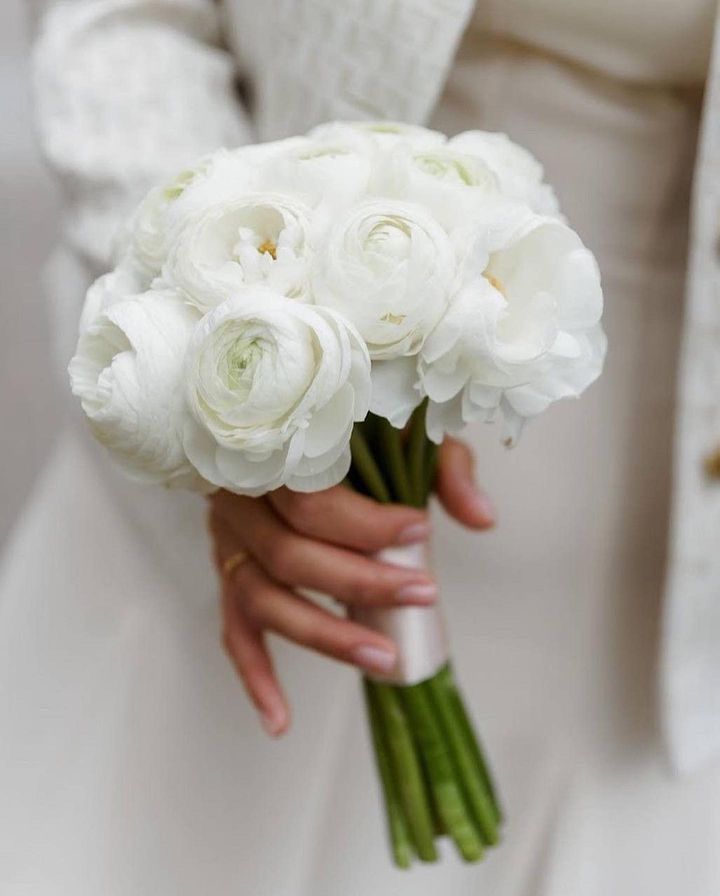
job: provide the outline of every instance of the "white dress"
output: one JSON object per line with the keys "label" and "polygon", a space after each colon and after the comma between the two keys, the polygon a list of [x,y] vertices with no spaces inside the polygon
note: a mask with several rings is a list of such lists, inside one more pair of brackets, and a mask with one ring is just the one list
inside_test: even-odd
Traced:
{"label": "white dress", "polygon": [[708,2],[580,4],[574,0],[496,0],[480,3],[431,124],[451,132],[475,126],[506,131],[541,157],[570,219],[597,254],[604,277],[610,350],[606,373],[582,401],[558,407],[530,426],[515,452],[501,450],[496,429],[473,430],[479,474],[497,504],[501,524],[492,534],[468,535],[437,515],[436,554],[460,677],[497,772],[508,819],[504,842],[482,865],[465,866],[447,848],[443,863],[400,873],[390,866],[356,673],[284,644],[275,645],[279,668],[294,706],[294,728],[281,743],[267,742],[219,646],[217,608],[200,503],[193,497],[141,492],[117,478],[83,432],[72,427],[64,436],[7,548],[0,580],[0,893],[10,896],[435,896],[442,891],[458,896],[717,896],[720,889],[720,769],[682,780],[671,777],[663,761],[656,718],[655,664],[666,531],[675,364],[682,308],[689,186],[713,9]]}

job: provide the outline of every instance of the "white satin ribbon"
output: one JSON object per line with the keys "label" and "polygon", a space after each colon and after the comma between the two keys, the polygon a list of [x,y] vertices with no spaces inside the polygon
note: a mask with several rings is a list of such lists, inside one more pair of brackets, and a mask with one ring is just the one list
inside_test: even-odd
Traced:
{"label": "white satin ribbon", "polygon": [[[399,608],[375,607],[352,608],[351,618],[392,639],[398,650],[398,660],[392,672],[385,675],[372,675],[376,680],[399,685],[411,685],[432,677],[450,658],[444,617],[438,605],[427,607],[403,607]],[[383,549],[376,556],[377,560],[397,565],[424,570],[430,568],[428,545],[420,544]]]}

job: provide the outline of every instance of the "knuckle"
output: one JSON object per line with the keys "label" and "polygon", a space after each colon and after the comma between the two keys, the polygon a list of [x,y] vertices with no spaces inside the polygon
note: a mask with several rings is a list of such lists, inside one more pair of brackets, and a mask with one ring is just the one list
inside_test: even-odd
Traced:
{"label": "knuckle", "polygon": [[222,490],[217,493],[213,498],[213,502],[211,506],[211,512],[215,517],[220,525],[226,526],[236,524],[236,525],[247,515],[248,509],[248,500],[242,496],[235,495],[229,492]]}
{"label": "knuckle", "polygon": [[297,624],[294,634],[293,640],[305,647],[311,650],[321,652],[327,652],[326,646],[327,638],[323,625],[312,625],[304,621]]}
{"label": "knuckle", "polygon": [[341,622],[336,625],[330,625],[326,628],[309,632],[307,638],[307,646],[319,653],[339,659],[343,659],[347,656],[352,636],[350,629],[350,623]]}
{"label": "knuckle", "polygon": [[262,616],[264,603],[262,590],[258,588],[253,588],[244,592],[242,599],[243,607],[246,614],[249,618],[255,622],[259,622]]}
{"label": "knuckle", "polygon": [[294,527],[303,531],[311,527],[316,517],[318,502],[315,494],[288,491],[286,498],[286,511],[288,519]]}
{"label": "knuckle", "polygon": [[219,490],[209,497],[210,514],[218,518],[222,518],[228,511],[231,504],[230,499],[231,497],[229,493],[223,490]]}
{"label": "knuckle", "polygon": [[292,578],[292,571],[295,566],[298,552],[296,540],[292,536],[280,535],[270,542],[266,549],[266,561],[274,576],[282,581]]}
{"label": "knuckle", "polygon": [[388,575],[385,571],[372,563],[356,581],[356,593],[358,599],[368,602],[377,601],[386,597],[391,590],[392,583],[389,579]]}
{"label": "knuckle", "polygon": [[382,576],[375,570],[369,570],[362,575],[356,578],[353,583],[351,589],[353,597],[362,602],[371,602],[381,596],[384,589],[384,584],[382,580]]}
{"label": "knuckle", "polygon": [[300,641],[304,646],[313,651],[321,653],[333,653],[329,639],[317,630],[308,628],[300,634]]}

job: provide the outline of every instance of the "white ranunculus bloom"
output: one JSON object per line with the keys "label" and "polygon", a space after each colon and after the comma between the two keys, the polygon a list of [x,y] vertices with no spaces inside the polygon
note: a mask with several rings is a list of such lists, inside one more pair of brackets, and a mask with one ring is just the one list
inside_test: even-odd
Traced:
{"label": "white ranunculus bloom", "polygon": [[188,413],[184,401],[183,378],[184,355],[192,331],[198,320],[198,314],[173,291],[153,291],[115,302],[97,315],[81,334],[75,355],[69,365],[72,391],[80,400],[95,436],[113,455],[130,477],[138,481],[202,490],[204,485],[188,462],[182,444],[182,434]]}
{"label": "white ranunculus bloom", "polygon": [[166,258],[170,243],[177,230],[190,215],[217,202],[236,198],[256,189],[263,166],[274,156],[291,152],[293,147],[307,143],[306,138],[294,137],[267,143],[244,146],[230,150],[220,149],[201,158],[180,172],[167,183],[151,190],[146,196],[129,222],[119,240],[118,255],[127,266],[133,266],[145,289],[159,273]]}
{"label": "white ranunculus bloom", "polygon": [[159,273],[166,258],[172,236],[176,228],[192,213],[215,202],[234,197],[253,188],[260,159],[227,150],[220,150],[201,159],[181,172],[167,184],[153,189],[148,193],[129,222],[119,248],[120,257],[127,266],[132,264],[145,289]]}
{"label": "white ranunculus bloom", "polygon": [[357,141],[341,137],[322,139],[299,139],[268,158],[262,166],[259,176],[260,189],[269,189],[290,194],[297,197],[310,207],[318,208],[327,215],[357,199],[367,191],[371,173],[374,153],[372,147],[359,145]]}
{"label": "white ranunculus bloom", "polygon": [[366,121],[340,121],[330,122],[313,128],[307,135],[313,139],[324,141],[335,141],[339,140],[362,147],[373,149],[386,148],[404,143],[419,147],[439,146],[446,142],[447,138],[444,134],[421,126],[392,121],[376,120]]}
{"label": "white ranunculus bloom", "polygon": [[451,139],[448,143],[448,148],[458,152],[474,156],[486,163],[497,176],[503,193],[508,197],[528,204],[532,210],[540,214],[554,215],[558,214],[558,202],[552,189],[544,180],[544,173],[542,165],[529,151],[512,141],[506,134],[474,130],[461,133]]}
{"label": "white ranunculus bloom", "polygon": [[487,200],[497,200],[500,196],[499,180],[492,170],[481,158],[460,152],[447,145],[416,147],[407,144],[397,146],[379,156],[374,169],[373,185],[380,194],[421,204],[428,208],[442,225],[449,230],[466,223]]}
{"label": "white ranunculus bloom", "polygon": [[320,490],[340,482],[348,471],[350,462],[349,441],[353,423],[367,415],[370,387],[370,362],[364,343],[348,323],[333,310],[292,301],[264,287],[248,288],[210,312],[197,327],[188,352],[186,370],[188,402],[193,412],[185,433],[185,448],[190,459],[206,480],[240,494],[259,495],[283,485],[302,491]]}
{"label": "white ranunculus bloom", "polygon": [[184,291],[190,302],[205,312],[223,302],[242,287],[261,283],[287,297],[304,301],[308,298],[307,257],[310,250],[310,209],[297,199],[280,193],[259,192],[228,200],[220,200],[190,218],[174,240],[162,271],[161,282]]}
{"label": "white ranunculus bloom", "polygon": [[231,156],[254,168],[261,166],[270,159],[276,156],[284,154],[307,145],[309,138],[302,136],[294,136],[256,144],[248,144],[240,146],[228,151]]}
{"label": "white ranunculus bloom", "polygon": [[446,310],[456,276],[456,257],[448,236],[432,216],[420,205],[393,200],[371,198],[358,203],[335,221],[314,261],[312,280],[316,303],[335,308],[355,325],[368,346],[372,359],[385,360],[417,353],[428,334]]}
{"label": "white ranunculus bloom", "polygon": [[423,399],[418,370],[418,355],[386,361],[374,361],[372,365],[372,391],[370,409],[373,413],[387,419],[396,429],[402,429],[408,422],[413,412]]}
{"label": "white ranunculus bloom", "polygon": [[103,312],[116,303],[144,291],[143,285],[135,270],[125,265],[120,265],[113,270],[99,277],[90,287],[87,292],[79,324],[80,333],[84,332],[97,318]]}
{"label": "white ranunculus bloom", "polygon": [[599,323],[602,312],[603,300],[597,263],[575,232],[558,220],[527,213],[524,219],[494,233],[495,244],[488,245],[487,233],[480,234],[465,270],[473,273],[456,295],[447,314],[426,341],[420,361],[421,388],[429,398],[428,435],[439,442],[445,432],[458,432],[468,422],[493,419],[499,409],[504,415],[511,441],[517,438],[521,422],[561,398],[579,395],[601,372],[605,351],[605,338]]}

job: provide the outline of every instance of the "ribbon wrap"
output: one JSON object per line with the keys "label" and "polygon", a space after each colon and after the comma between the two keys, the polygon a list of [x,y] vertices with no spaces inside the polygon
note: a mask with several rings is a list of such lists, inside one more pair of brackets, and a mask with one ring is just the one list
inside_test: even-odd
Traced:
{"label": "ribbon wrap", "polygon": [[[372,675],[372,679],[396,685],[413,685],[432,677],[449,659],[448,642],[444,617],[438,605],[427,607],[355,607],[351,612],[352,619],[392,639],[398,648],[398,659],[394,670],[386,675]],[[430,568],[428,545],[419,544],[385,549],[374,556],[380,561],[406,567],[425,570]]]}

